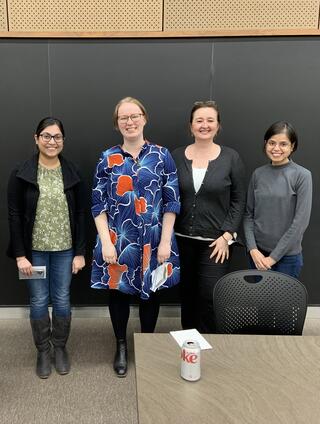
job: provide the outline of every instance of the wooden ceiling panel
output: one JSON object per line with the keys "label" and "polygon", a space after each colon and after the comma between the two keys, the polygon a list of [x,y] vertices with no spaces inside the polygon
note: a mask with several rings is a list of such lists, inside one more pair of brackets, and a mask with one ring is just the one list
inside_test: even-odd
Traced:
{"label": "wooden ceiling panel", "polygon": [[164,11],[165,30],[169,31],[188,30],[201,30],[234,29],[238,30],[247,29],[305,29],[309,28],[317,29],[319,17],[319,0],[199,0],[164,0],[165,4]]}
{"label": "wooden ceiling panel", "polygon": [[162,0],[8,0],[9,8],[10,31],[58,31],[63,32],[72,31],[162,31],[162,14],[163,4]]}
{"label": "wooden ceiling panel", "polygon": [[0,31],[6,31],[8,30],[7,23],[7,9],[6,0],[0,0]]}

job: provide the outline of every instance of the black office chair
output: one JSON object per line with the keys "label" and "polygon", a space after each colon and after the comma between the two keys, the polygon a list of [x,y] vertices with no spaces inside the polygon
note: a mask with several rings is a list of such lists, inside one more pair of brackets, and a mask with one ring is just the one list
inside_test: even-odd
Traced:
{"label": "black office chair", "polygon": [[248,334],[301,335],[303,329],[307,308],[307,290],[297,279],[281,273],[273,271],[242,270],[227,274],[218,281],[213,292],[213,304],[217,329],[217,333]]}

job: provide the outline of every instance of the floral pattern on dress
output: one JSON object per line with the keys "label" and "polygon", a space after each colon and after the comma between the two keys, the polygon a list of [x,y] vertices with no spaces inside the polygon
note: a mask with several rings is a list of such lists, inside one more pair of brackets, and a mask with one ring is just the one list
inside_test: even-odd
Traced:
{"label": "floral pattern on dress", "polygon": [[[152,272],[158,267],[157,258],[157,249],[160,242],[162,227],[162,219],[165,212],[179,213],[180,207],[178,184],[176,168],[170,153],[166,148],[146,142],[136,160],[119,146],[115,146],[105,151],[99,160],[94,177],[92,197],[92,213],[94,218],[103,212],[107,214],[111,240],[117,250],[117,264],[108,264],[103,261],[100,239],[98,235],[93,254],[91,284],[92,288],[108,288],[117,289],[128,294],[137,294],[143,299],[149,299],[152,286]],[[180,270],[177,244],[173,233],[171,244],[171,256],[166,262],[166,279],[159,289],[171,287],[179,282]]]}

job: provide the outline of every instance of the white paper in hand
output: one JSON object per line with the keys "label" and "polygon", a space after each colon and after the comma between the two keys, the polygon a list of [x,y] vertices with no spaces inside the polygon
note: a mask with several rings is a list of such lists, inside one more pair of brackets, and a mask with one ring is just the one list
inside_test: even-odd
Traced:
{"label": "white paper in hand", "polygon": [[28,275],[23,274],[20,270],[19,272],[19,279],[45,279],[46,277],[46,266],[33,266],[32,269],[32,273],[30,276]]}
{"label": "white paper in hand", "polygon": [[168,277],[168,264],[169,263],[165,262],[164,263],[158,266],[151,274],[152,282],[151,291],[155,292],[158,288],[164,284]]}

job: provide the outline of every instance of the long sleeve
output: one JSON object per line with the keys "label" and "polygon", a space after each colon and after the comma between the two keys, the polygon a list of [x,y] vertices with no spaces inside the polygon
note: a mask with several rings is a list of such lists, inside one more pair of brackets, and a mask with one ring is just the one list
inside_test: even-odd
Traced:
{"label": "long sleeve", "polygon": [[24,189],[22,181],[16,177],[16,169],[11,174],[9,179],[7,191],[8,207],[8,216],[10,236],[10,242],[8,254],[13,257],[26,256],[26,248],[24,245],[24,238],[23,236],[24,232],[23,228],[24,204]]}
{"label": "long sleeve", "polygon": [[221,153],[216,159],[209,162],[207,170],[200,188],[197,192],[195,192],[192,173],[192,161],[185,158],[185,147],[180,147],[173,152],[173,157],[177,166],[181,201],[181,212],[177,219],[175,226],[176,232],[191,236],[199,236],[214,239],[220,236],[223,232],[228,231],[232,233],[237,232],[243,217],[245,205],[246,192],[244,167],[241,159],[236,151],[226,146],[221,146]]}
{"label": "long sleeve", "polygon": [[[148,299],[152,290],[153,273],[158,266],[158,250],[161,242],[160,256],[170,253],[168,260],[168,277],[160,289],[173,286],[179,282],[179,262],[176,243],[173,232],[173,224],[180,207],[176,167],[169,152],[166,148],[145,141],[137,157],[133,157],[130,153],[125,151],[118,145],[110,148],[104,152],[95,172],[92,196],[92,213],[94,217],[98,232],[93,258],[92,287],[117,289],[128,294],[137,294],[143,299]],[[103,251],[110,250],[113,257],[115,252],[110,244],[109,238],[116,250],[117,263],[109,264],[103,260]]]}
{"label": "long sleeve", "polygon": [[86,195],[84,183],[80,175],[80,182],[76,185],[75,190],[75,203],[76,207],[75,216],[75,242],[74,251],[75,255],[84,255],[86,246],[86,205],[85,203],[86,199]]}
{"label": "long sleeve", "polygon": [[309,171],[305,170],[304,173],[299,175],[296,188],[296,206],[293,220],[290,226],[280,239],[276,246],[269,255],[277,261],[287,254],[293,243],[295,243],[297,239],[302,239],[303,234],[309,223],[311,213],[312,199],[312,177]]}
{"label": "long sleeve", "polygon": [[245,172],[243,162],[239,156],[235,151],[232,161],[231,168],[231,172],[230,179],[231,177],[230,198],[230,204],[227,215],[221,227],[222,231],[227,231],[234,232],[238,231],[238,229],[242,220],[245,207],[246,196],[245,177]]}
{"label": "long sleeve", "polygon": [[249,251],[257,248],[254,231],[254,173],[250,180],[248,188],[247,196],[246,211],[244,217],[243,225],[247,248]]}
{"label": "long sleeve", "polygon": [[248,250],[255,248],[266,252],[277,262],[285,255],[292,255],[300,253],[303,234],[309,223],[312,199],[312,179],[310,171],[290,161],[289,163],[279,166],[265,165],[255,170],[249,185],[246,213],[244,219],[244,228]]}
{"label": "long sleeve", "polygon": [[164,159],[163,185],[162,191],[163,205],[163,213],[172,212],[178,214],[180,211],[180,203],[179,188],[177,172],[176,166],[170,153],[166,148]]}
{"label": "long sleeve", "polygon": [[92,206],[91,210],[94,218],[99,215],[103,212],[107,212],[107,198],[106,193],[108,176],[106,172],[107,160],[105,156],[106,155],[102,155],[98,162],[95,172],[93,181],[92,196]]}

